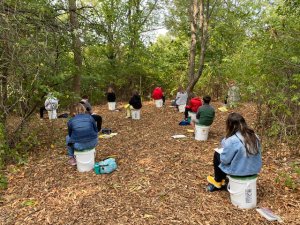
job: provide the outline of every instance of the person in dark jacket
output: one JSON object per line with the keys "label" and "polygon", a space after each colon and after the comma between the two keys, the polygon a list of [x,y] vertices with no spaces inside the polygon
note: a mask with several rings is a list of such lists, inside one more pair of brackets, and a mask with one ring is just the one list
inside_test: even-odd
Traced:
{"label": "person in dark jacket", "polygon": [[112,87],[109,87],[106,94],[107,100],[109,102],[116,102],[116,96],[114,91]]}
{"label": "person in dark jacket", "polygon": [[133,91],[133,94],[130,100],[129,99],[129,104],[125,105],[126,113],[126,118],[130,118],[131,116],[131,110],[134,109],[141,109],[142,107],[141,97],[140,96],[138,92],[137,91]]}
{"label": "person in dark jacket", "polygon": [[72,165],[76,165],[76,160],[74,157],[74,151],[83,151],[83,150],[95,148],[98,142],[98,131],[97,127],[96,122],[92,116],[88,113],[86,113],[86,108],[80,103],[76,103],[70,107],[70,115],[73,117],[67,122],[68,130],[68,134],[66,138],[67,147],[69,159],[69,163]]}
{"label": "person in dark jacket", "polygon": [[83,99],[79,102],[85,107],[86,111],[86,113],[90,114],[94,119],[96,121],[98,132],[102,131],[101,130],[102,124],[102,118],[101,116],[94,113],[93,112],[92,107],[88,100],[89,100],[89,97],[86,95],[85,95],[81,98]]}
{"label": "person in dark jacket", "polygon": [[211,97],[207,95],[208,96],[204,96],[203,99],[204,104],[200,107],[199,108],[196,115],[197,123],[197,125],[208,126],[209,126],[212,124],[215,117],[215,109],[210,105],[209,104],[211,100]]}

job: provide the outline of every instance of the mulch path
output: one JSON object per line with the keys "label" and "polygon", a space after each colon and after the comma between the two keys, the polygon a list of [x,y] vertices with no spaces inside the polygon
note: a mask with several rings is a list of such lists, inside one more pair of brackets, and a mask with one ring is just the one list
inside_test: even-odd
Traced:
{"label": "mulch path", "polygon": [[[40,143],[31,153],[28,163],[24,166],[10,165],[7,170],[9,185],[3,194],[0,209],[0,224],[105,224],[109,225],[124,224],[264,224],[271,224],[267,220],[259,215],[255,209],[241,210],[231,204],[229,192],[221,191],[210,193],[206,191],[206,176],[213,173],[212,158],[214,151],[224,134],[225,126],[225,120],[229,112],[221,112],[217,110],[216,118],[211,128],[208,141],[203,142],[194,140],[193,134],[186,131],[192,127],[177,125],[183,118],[183,114],[170,107],[156,108],[153,102],[145,102],[141,114],[141,120],[125,119],[125,111],[114,112],[108,111],[107,105],[94,106],[94,111],[103,117],[103,127],[111,129],[119,134],[108,139],[100,139],[97,148],[96,162],[113,155],[117,160],[118,169],[109,175],[97,175],[93,172],[83,173],[77,172],[76,168],[68,165],[65,145],[66,125],[67,119],[59,119],[52,122],[48,120],[39,120],[37,116],[31,125],[33,130],[39,129],[37,136]],[[267,207],[282,218],[286,224],[300,224],[300,200],[299,189],[293,190],[286,188],[280,183],[274,182],[279,173],[285,170],[283,165],[288,162],[286,158],[278,154],[277,150],[265,147],[263,155],[264,167],[257,181],[258,207]],[[255,119],[255,107],[250,104],[243,104],[236,110],[244,115],[249,125],[253,126]],[[171,135],[182,134],[186,135],[187,139],[173,139]],[[211,103],[216,109],[222,105],[217,102]]]}

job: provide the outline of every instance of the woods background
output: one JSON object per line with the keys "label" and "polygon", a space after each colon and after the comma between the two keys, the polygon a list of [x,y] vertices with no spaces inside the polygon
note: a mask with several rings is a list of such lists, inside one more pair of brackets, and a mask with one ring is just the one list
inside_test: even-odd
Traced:
{"label": "woods background", "polygon": [[[183,84],[186,89],[199,95],[210,94],[215,101],[223,101],[227,90],[226,83],[232,79],[236,80],[241,90],[243,102],[253,102],[257,107],[257,118],[255,127],[264,139],[264,144],[286,143],[294,156],[299,155],[300,89],[300,2],[296,0],[246,0],[242,1],[228,0],[192,0],[188,1],[176,0],[55,0],[1,0],[0,5],[0,88],[1,99],[0,106],[0,168],[9,162],[22,163],[25,156],[35,144],[35,130],[26,131],[26,123],[31,120],[44,101],[44,96],[51,91],[60,99],[60,109],[67,109],[69,104],[79,100],[82,94],[88,95],[93,105],[105,102],[105,92],[108,86],[113,86],[116,92],[118,101],[126,100],[133,89],[138,89],[145,101],[154,87],[159,84],[164,88],[167,98],[173,97],[179,85]],[[167,34],[158,35],[159,31],[167,29]]]}

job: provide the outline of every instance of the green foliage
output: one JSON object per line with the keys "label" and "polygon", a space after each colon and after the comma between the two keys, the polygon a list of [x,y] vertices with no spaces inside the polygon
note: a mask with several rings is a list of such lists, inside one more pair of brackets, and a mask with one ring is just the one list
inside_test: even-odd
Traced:
{"label": "green foliage", "polygon": [[[229,40],[230,48],[222,50],[221,55],[220,71],[224,78],[235,79],[241,87],[243,100],[256,102],[257,104],[266,106],[262,113],[263,119],[259,121],[261,127],[268,128],[268,134],[276,139],[287,140],[291,137],[299,133],[299,125],[300,117],[298,113],[299,109],[299,73],[300,69],[299,64],[300,47],[297,34],[300,28],[299,23],[299,19],[290,8],[283,4],[283,1],[277,1],[271,5],[266,1],[256,5],[249,2],[244,4],[251,6],[245,11],[255,9],[247,15],[247,13],[243,14],[246,18],[238,15],[240,27],[236,24],[240,29],[235,41],[231,38],[225,40]],[[222,44],[216,41],[218,50]],[[212,36],[213,46],[215,41]],[[255,11],[258,14],[254,15]],[[233,43],[238,45],[231,45]]]}
{"label": "green foliage", "polygon": [[6,189],[8,184],[7,178],[3,175],[0,174],[0,190]]}
{"label": "green foliage", "polygon": [[[209,39],[204,72],[195,89],[195,93],[201,95],[205,93],[221,100],[226,93],[226,84],[229,79],[236,80],[241,89],[243,101],[253,101],[262,107],[260,126],[268,129],[267,135],[282,140],[295,140],[299,132],[300,117],[298,113],[300,109],[300,44],[299,40],[300,20],[299,14],[300,8],[298,1],[293,0],[259,1],[245,0],[238,3],[234,1],[216,1],[209,23]],[[189,1],[175,0],[156,1],[152,0],[140,1],[102,0],[104,1],[80,1],[79,16],[80,30],[76,31],[81,35],[83,62],[83,68],[81,76],[81,93],[89,96],[93,105],[104,101],[106,88],[112,84],[116,92],[118,100],[126,100],[134,88],[147,97],[156,85],[162,85],[168,97],[175,94],[179,84],[185,85],[187,81],[190,35]],[[43,105],[45,93],[52,92],[59,98],[60,109],[67,109],[68,105],[80,99],[72,90],[72,75],[75,69],[69,30],[67,4],[63,1],[33,0],[9,0],[0,2],[0,39],[0,49],[3,53],[0,62],[0,74],[8,70],[7,85],[0,90],[7,90],[7,98],[1,106],[0,112],[6,112],[5,116],[16,115],[27,121],[33,108]],[[12,150],[8,151],[7,141],[3,126],[0,130],[0,168],[5,157],[24,163],[27,153],[37,142],[31,134],[26,138],[18,138]],[[170,10],[165,14],[166,26],[170,31],[168,35],[158,37],[155,41],[147,41],[148,32],[159,25],[163,8]],[[93,7],[85,7],[88,2]],[[22,131],[15,134],[22,136]],[[197,46],[197,51],[202,50]]]}
{"label": "green foliage", "polygon": [[25,207],[29,207],[34,206],[37,204],[37,201],[33,199],[29,199],[24,201],[21,203],[21,206]]}
{"label": "green foliage", "polygon": [[275,180],[275,182],[285,186],[291,189],[296,190],[300,185],[300,170],[299,163],[297,163],[295,162],[290,164],[289,168],[285,169],[288,171],[280,173]]}
{"label": "green foliage", "polygon": [[4,160],[8,151],[8,147],[6,143],[5,131],[4,126],[1,122],[0,124],[0,190],[3,189],[7,188],[7,179],[1,172],[4,166]]}
{"label": "green foliage", "polygon": [[3,168],[4,164],[4,158],[5,156],[8,151],[8,146],[6,140],[6,135],[5,137],[6,132],[4,128],[4,124],[0,123],[0,171]]}
{"label": "green foliage", "polygon": [[149,50],[152,57],[147,60],[147,64],[148,70],[153,76],[153,80],[151,84],[151,88],[159,84],[163,87],[166,92],[172,95],[176,94],[177,89],[178,85],[186,82],[187,61],[188,43],[183,37],[174,38],[171,36],[160,36],[154,44],[149,47]]}

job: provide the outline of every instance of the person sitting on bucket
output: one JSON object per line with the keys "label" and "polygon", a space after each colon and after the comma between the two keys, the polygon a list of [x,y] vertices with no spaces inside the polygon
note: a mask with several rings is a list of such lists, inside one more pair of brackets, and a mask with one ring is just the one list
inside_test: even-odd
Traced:
{"label": "person sitting on bucket", "polygon": [[185,108],[185,110],[184,114],[185,118],[183,119],[187,120],[188,118],[188,112],[190,112],[197,113],[198,109],[202,106],[202,102],[200,98],[194,95],[196,94],[192,93],[190,94],[190,98],[189,102]]}
{"label": "person sitting on bucket", "polygon": [[53,119],[57,118],[56,113],[56,111],[58,107],[58,100],[52,93],[48,93],[47,96],[46,101],[45,99],[44,107],[41,107],[40,110],[40,118],[43,118],[43,113],[44,109],[48,111],[49,117],[49,119]]}
{"label": "person sitting on bucket", "polygon": [[164,106],[165,102],[165,97],[163,91],[163,89],[159,86],[158,86],[153,90],[152,95],[152,97],[154,100],[158,100],[162,99],[163,103]]}
{"label": "person sitting on bucket", "polygon": [[[196,124],[202,126],[209,126],[212,124],[215,117],[215,109],[210,105],[211,97],[207,95],[203,97],[203,104],[200,108],[199,106],[196,116],[197,121]],[[194,125],[194,123],[191,124]]]}
{"label": "person sitting on bucket", "polygon": [[98,132],[102,131],[101,130],[102,124],[102,118],[101,116],[94,113],[93,112],[91,104],[89,102],[89,97],[87,95],[83,95],[85,96],[82,96],[82,98],[80,102],[85,108],[86,109],[86,113],[90,114],[94,119],[96,121]]}
{"label": "person sitting on bucket", "polygon": [[133,91],[133,94],[130,100],[129,99],[129,104],[125,105],[124,107],[126,110],[126,118],[130,118],[131,116],[131,110],[134,109],[140,109],[142,108],[142,104],[140,94],[139,96],[138,91],[134,90],[136,91]]}
{"label": "person sitting on bucket", "polygon": [[107,94],[106,92],[107,101],[110,102],[116,102],[116,96],[114,91],[112,87],[108,87]]}
{"label": "person sitting on bucket", "polygon": [[261,149],[261,145],[259,140],[257,136],[253,130],[247,126],[246,122],[242,115],[235,113],[230,113],[226,121],[226,134],[225,138],[221,142],[221,146],[223,150],[220,155],[217,151],[214,154],[213,162],[214,168],[214,176],[208,176],[206,180],[210,183],[207,188],[208,191],[220,190],[225,184],[226,175],[238,176],[243,177],[257,175],[260,171],[262,166]]}
{"label": "person sitting on bucket", "polygon": [[95,148],[98,143],[98,132],[96,122],[92,116],[88,113],[86,113],[86,108],[80,103],[76,103],[70,107],[70,115],[72,118],[67,122],[68,130],[68,134],[66,137],[66,141],[70,165],[76,165],[76,160],[74,156],[74,151],[82,151]]}
{"label": "person sitting on bucket", "polygon": [[176,97],[174,101],[172,101],[171,105],[174,106],[176,106],[177,110],[180,105],[186,105],[188,97],[188,93],[185,91],[184,90],[182,86],[179,86],[178,91],[176,95]]}
{"label": "person sitting on bucket", "polygon": [[228,104],[230,108],[234,108],[237,107],[238,103],[240,100],[240,94],[239,87],[237,86],[235,81],[233,80],[231,80],[228,85],[229,87],[226,101],[226,105]]}

